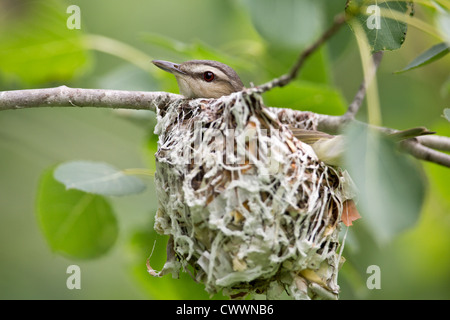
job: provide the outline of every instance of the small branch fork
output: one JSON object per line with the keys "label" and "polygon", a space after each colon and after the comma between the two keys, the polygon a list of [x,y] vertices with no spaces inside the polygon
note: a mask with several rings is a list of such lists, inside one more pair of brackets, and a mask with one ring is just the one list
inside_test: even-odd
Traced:
{"label": "small branch fork", "polygon": [[[155,111],[174,102],[185,98],[181,95],[163,92],[126,91],[114,90],[69,88],[65,86],[53,88],[9,91],[0,92],[0,111],[40,107],[84,107],[115,108]],[[419,137],[403,141],[402,146],[407,152],[419,159],[429,161],[450,168],[450,155],[436,150],[450,151],[450,137],[433,135]],[[275,87],[283,87],[296,78],[307,58],[318,49],[339,30],[346,20],[344,15],[338,15],[334,20],[333,25],[315,42],[301,53],[294,65],[288,73],[267,83],[246,90],[250,93],[254,92],[263,93]],[[346,125],[352,122],[357,122],[355,117],[364,100],[369,83],[363,81],[351,104],[343,116],[318,115],[318,130],[333,134],[341,132]],[[374,76],[383,56],[382,51],[373,55],[375,69],[367,78],[370,82]],[[397,130],[382,127],[377,129],[389,133],[396,132]],[[300,113],[302,111],[293,111]]]}

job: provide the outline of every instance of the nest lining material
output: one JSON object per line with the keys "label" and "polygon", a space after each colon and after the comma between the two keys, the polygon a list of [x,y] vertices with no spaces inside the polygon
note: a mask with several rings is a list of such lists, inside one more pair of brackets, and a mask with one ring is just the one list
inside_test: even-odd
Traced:
{"label": "nest lining material", "polygon": [[175,102],[158,111],[155,133],[159,135],[155,181],[159,200],[159,207],[155,220],[155,228],[160,234],[170,235],[168,246],[168,258],[163,270],[155,275],[170,273],[176,276],[181,269],[188,272],[212,294],[220,291],[233,297],[254,293],[266,294],[269,299],[283,297],[284,292],[296,299],[323,298],[338,298],[337,276],[340,260],[338,235],[344,202],[354,196],[351,181],[345,171],[327,166],[319,161],[311,148],[293,137],[286,124],[294,124],[299,128],[315,129],[316,121],[313,113],[306,113],[302,119],[295,118],[287,111],[264,107],[260,95],[253,93],[239,92],[216,100],[186,100]]}

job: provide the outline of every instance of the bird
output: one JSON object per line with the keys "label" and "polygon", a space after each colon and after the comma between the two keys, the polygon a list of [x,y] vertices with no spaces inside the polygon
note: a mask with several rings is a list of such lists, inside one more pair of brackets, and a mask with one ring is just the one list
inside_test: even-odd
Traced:
{"label": "bird", "polygon": [[[245,89],[244,85],[236,71],[226,64],[212,60],[190,60],[179,64],[163,60],[153,60],[152,63],[161,69],[174,75],[178,84],[180,94],[189,99],[205,98],[207,99],[212,98],[216,99]],[[335,166],[340,166],[342,162],[342,156],[346,148],[345,144],[345,139],[343,135],[333,135],[315,130],[309,130],[296,128],[289,126],[295,138],[311,146],[319,159],[328,165]],[[434,133],[423,127],[418,127],[389,134],[387,135],[397,142],[415,137]]]}

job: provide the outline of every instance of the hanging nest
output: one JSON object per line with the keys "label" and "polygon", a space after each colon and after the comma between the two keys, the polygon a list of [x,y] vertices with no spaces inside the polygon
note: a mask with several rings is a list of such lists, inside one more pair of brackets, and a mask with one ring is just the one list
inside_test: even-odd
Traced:
{"label": "hanging nest", "polygon": [[210,294],[221,292],[234,298],[253,293],[264,294],[270,299],[290,297],[297,299],[325,298],[334,299],[338,297],[337,275],[340,264],[340,246],[338,237],[344,202],[354,196],[351,181],[345,171],[326,165],[318,159],[311,147],[294,138],[287,124],[306,129],[316,129],[316,121],[313,113],[305,113],[299,118],[285,110],[265,107],[259,94],[252,92],[238,92],[216,100],[210,99],[182,100],[175,102],[158,111],[155,133],[159,135],[158,150],[156,154],[157,171],[154,177],[160,206],[155,219],[155,231],[170,236],[167,262],[161,272],[150,271],[155,277],[170,273],[176,276],[180,270],[189,272],[196,281],[203,283]]}

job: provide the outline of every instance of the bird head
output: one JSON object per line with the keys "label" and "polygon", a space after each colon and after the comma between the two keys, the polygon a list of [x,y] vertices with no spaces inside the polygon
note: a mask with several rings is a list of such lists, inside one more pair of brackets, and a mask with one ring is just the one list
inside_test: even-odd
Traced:
{"label": "bird head", "polygon": [[235,71],[230,67],[225,64],[216,61],[208,60],[191,60],[178,64],[167,61],[158,60],[151,61],[158,67],[174,75],[177,81],[180,93],[187,98],[218,98],[244,89],[244,85]]}

